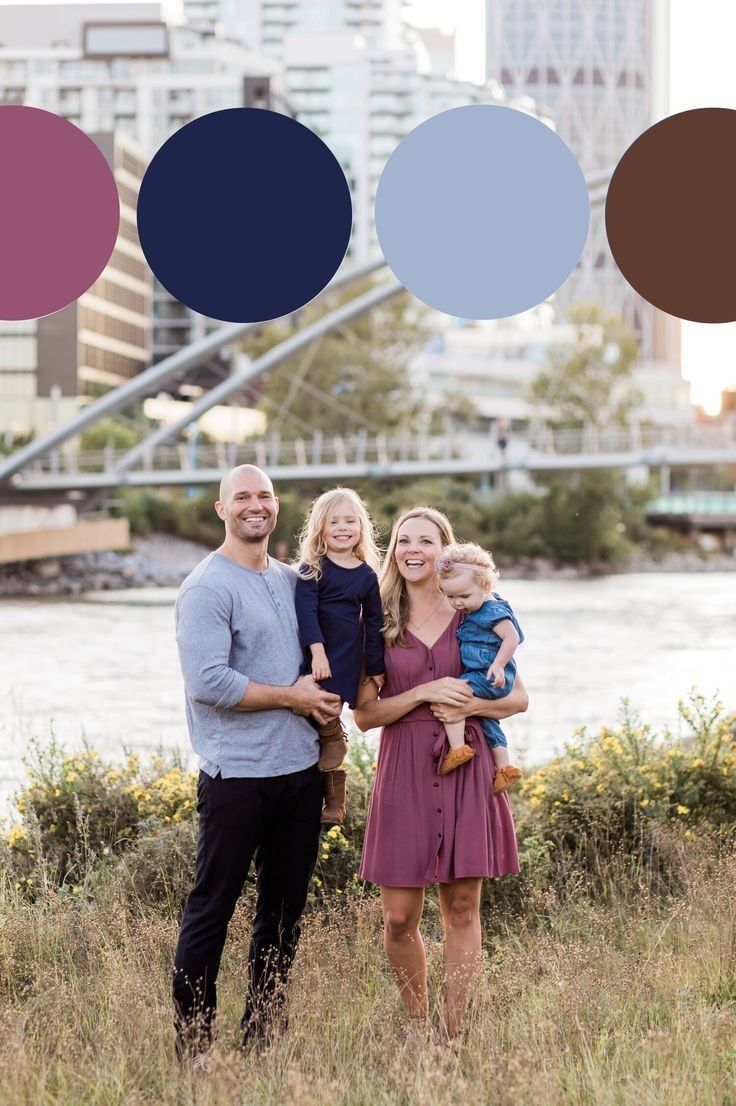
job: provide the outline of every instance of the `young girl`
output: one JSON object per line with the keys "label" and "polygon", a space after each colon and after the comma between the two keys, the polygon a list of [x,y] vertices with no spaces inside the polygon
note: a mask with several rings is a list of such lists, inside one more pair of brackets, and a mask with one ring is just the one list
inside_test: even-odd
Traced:
{"label": "young girl", "polygon": [[[440,588],[455,609],[465,613],[457,632],[463,669],[461,678],[467,680],[476,696],[487,699],[506,696],[513,686],[516,675],[516,665],[513,655],[524,636],[509,604],[493,592],[499,577],[492,556],[473,542],[447,546],[435,563]],[[510,763],[506,739],[498,721],[491,719],[481,719],[481,725],[496,766],[493,792],[500,793],[515,785],[522,775],[518,767]],[[445,726],[450,749],[440,768],[440,774],[445,775],[474,757],[474,751],[464,741],[464,722]]]}
{"label": "young girl", "polygon": [[[373,534],[373,526],[364,503],[353,490],[339,487],[319,496],[311,506],[300,537],[299,563],[295,602],[301,640],[309,655],[303,667],[328,691],[338,694],[352,708],[355,704],[363,659],[367,678],[372,678],[380,690],[384,681],[383,643],[381,633],[383,620],[382,607],[376,570],[381,558]],[[324,774],[325,805],[321,817],[322,823],[342,823],[345,815],[346,771],[341,766],[347,750],[347,738],[339,717],[328,723],[318,725],[321,750],[318,766]]]}

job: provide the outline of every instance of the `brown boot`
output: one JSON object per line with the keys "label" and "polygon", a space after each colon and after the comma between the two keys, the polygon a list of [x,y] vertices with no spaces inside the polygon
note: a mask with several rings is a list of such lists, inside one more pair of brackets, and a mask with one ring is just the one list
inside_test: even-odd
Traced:
{"label": "brown boot", "polygon": [[318,767],[321,772],[329,772],[340,767],[344,760],[348,749],[348,744],[346,732],[339,717],[325,724],[320,724],[318,728],[320,747],[320,755],[318,763]]}
{"label": "brown boot", "polygon": [[340,825],[344,822],[346,811],[346,803],[348,791],[346,783],[346,769],[339,768],[323,774],[324,805],[320,820],[321,824],[335,824]]}

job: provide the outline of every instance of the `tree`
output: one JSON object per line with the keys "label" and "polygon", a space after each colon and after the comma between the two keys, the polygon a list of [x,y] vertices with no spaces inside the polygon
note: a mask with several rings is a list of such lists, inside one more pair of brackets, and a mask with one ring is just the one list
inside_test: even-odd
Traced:
{"label": "tree", "polygon": [[[258,383],[256,394],[258,405],[268,418],[269,430],[278,432],[285,439],[310,436],[315,428],[327,434],[347,434],[364,430],[371,434],[391,431],[401,426],[415,426],[422,407],[421,397],[412,388],[407,367],[408,359],[421,347],[428,335],[425,309],[407,294],[401,294],[310,345],[305,351],[263,377]],[[242,348],[252,358],[258,357],[290,332],[283,323],[269,323],[246,339]],[[367,280],[363,285],[335,293],[329,300],[334,308],[373,286]],[[304,325],[317,319],[326,311],[321,301],[299,312],[299,324]]]}
{"label": "tree", "polygon": [[536,377],[529,390],[530,400],[545,412],[545,420],[559,427],[576,428],[586,425],[598,427],[626,425],[632,410],[641,400],[641,392],[630,383],[638,350],[637,343],[621,316],[605,313],[598,305],[580,304],[569,308],[568,317],[575,329],[574,342],[554,346],[550,352],[549,366]]}

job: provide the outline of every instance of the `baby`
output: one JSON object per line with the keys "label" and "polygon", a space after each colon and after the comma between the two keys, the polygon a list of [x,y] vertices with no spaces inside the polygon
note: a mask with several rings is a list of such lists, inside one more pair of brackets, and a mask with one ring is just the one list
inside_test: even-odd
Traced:
{"label": "baby", "polygon": [[[514,653],[524,636],[509,604],[493,592],[499,577],[492,556],[475,543],[449,545],[435,561],[439,587],[455,609],[465,613],[457,631],[463,669],[461,678],[467,680],[476,696],[486,699],[504,697],[514,685],[516,673]],[[500,793],[515,785],[522,776],[521,770],[510,762],[506,739],[497,720],[482,718],[481,725],[495,763],[494,793]],[[445,725],[450,749],[440,767],[440,774],[444,775],[464,764],[476,754],[464,741],[464,722]]]}

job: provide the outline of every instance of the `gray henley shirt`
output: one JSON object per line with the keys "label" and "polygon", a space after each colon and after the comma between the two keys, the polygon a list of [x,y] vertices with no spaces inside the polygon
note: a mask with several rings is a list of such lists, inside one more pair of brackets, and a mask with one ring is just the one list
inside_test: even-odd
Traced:
{"label": "gray henley shirt", "polygon": [[258,683],[289,686],[297,680],[303,656],[294,606],[296,572],[270,557],[265,571],[251,570],[216,552],[199,563],[182,584],[176,603],[176,638],[185,687],[186,715],[192,747],[200,756],[202,770],[214,777],[269,777],[300,771],[316,763],[319,753],[317,733],[308,720],[284,708],[242,712],[233,709],[241,700],[251,679]]}

